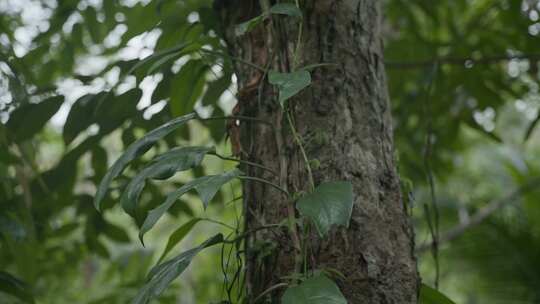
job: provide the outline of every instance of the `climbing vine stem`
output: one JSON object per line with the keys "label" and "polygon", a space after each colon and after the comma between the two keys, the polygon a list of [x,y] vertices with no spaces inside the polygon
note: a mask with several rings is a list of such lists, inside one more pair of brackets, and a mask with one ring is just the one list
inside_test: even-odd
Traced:
{"label": "climbing vine stem", "polygon": [[296,130],[295,125],[293,121],[291,116],[290,111],[286,111],[286,116],[293,135],[295,141],[299,147],[300,150],[308,172],[308,176],[310,185],[310,189],[312,192],[315,188],[315,185],[311,167],[301,139],[298,134]]}

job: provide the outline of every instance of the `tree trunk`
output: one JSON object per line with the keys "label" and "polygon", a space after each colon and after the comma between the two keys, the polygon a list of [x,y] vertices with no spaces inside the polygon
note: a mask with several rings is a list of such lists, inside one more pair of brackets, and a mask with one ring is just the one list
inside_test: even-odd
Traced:
{"label": "tree trunk", "polygon": [[[298,49],[297,44],[299,19],[275,14],[244,36],[234,35],[234,25],[259,15],[264,9],[254,1],[226,1],[226,38],[235,64],[239,89],[236,113],[271,122],[273,126],[256,122],[244,122],[240,123],[241,154],[244,159],[261,164],[273,170],[276,174],[256,168],[245,168],[247,174],[269,180],[298,195],[309,190],[309,178],[304,160],[277,99],[277,92],[264,78],[265,74],[244,62],[250,62],[259,66],[286,72],[293,70],[295,65],[294,52],[299,49],[297,66],[324,63],[333,64],[312,70],[312,85],[289,101],[293,118],[313,169],[315,184],[327,181],[351,181],[354,193],[354,206],[349,228],[333,228],[328,236],[320,238],[312,232],[308,237],[311,245],[308,251],[309,269],[337,269],[344,277],[336,276],[335,281],[349,303],[416,303],[419,283],[414,254],[413,233],[401,196],[399,182],[394,163],[390,108],[388,99],[383,59],[380,27],[381,15],[380,0],[307,0],[301,2],[303,14],[302,33]],[[261,300],[278,303],[285,288],[279,288],[295,270],[295,239],[286,230],[264,229],[252,234],[246,242],[246,287],[251,304],[262,293],[272,288]],[[246,230],[256,229],[262,225],[282,223],[294,209],[294,203],[279,191],[267,185],[250,181],[244,184],[244,206]],[[261,6],[273,5],[263,0]]]}

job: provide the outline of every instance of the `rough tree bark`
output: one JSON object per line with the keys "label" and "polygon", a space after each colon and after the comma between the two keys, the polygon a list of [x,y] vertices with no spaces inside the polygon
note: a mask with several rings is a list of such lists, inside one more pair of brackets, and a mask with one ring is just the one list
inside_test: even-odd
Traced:
{"label": "rough tree bark", "polygon": [[[331,268],[339,270],[345,277],[335,279],[349,303],[416,303],[419,284],[413,248],[413,234],[406,211],[402,203],[398,179],[394,162],[390,110],[384,71],[380,27],[381,9],[379,0],[301,0],[304,15],[299,61],[300,66],[317,63],[331,63],[336,65],[317,68],[312,73],[312,85],[290,101],[294,119],[310,160],[313,164],[315,183],[332,180],[352,181],[355,203],[349,228],[334,228],[328,237],[321,239],[314,234],[309,236],[313,245],[309,250],[309,266],[313,268]],[[246,35],[239,37],[234,34],[234,25],[260,14],[265,5],[273,5],[272,1],[238,1],[227,1],[224,8],[226,39],[232,55],[237,58],[235,65],[239,86],[239,103],[237,113],[273,122],[274,128],[258,123],[241,123],[240,129],[243,157],[273,169],[276,175],[261,170],[247,169],[249,175],[261,177],[287,188],[292,193],[300,193],[310,188],[306,167],[277,100],[277,94],[260,72],[240,61],[245,61],[285,72],[292,70],[298,32],[298,21],[290,17],[274,16]],[[247,289],[251,301],[264,291],[281,282],[294,271],[294,242],[286,231],[260,230],[247,241]],[[270,224],[283,222],[293,205],[278,191],[262,184],[246,182],[244,188],[245,225],[247,230]],[[265,299],[277,304],[284,289],[275,288]]]}

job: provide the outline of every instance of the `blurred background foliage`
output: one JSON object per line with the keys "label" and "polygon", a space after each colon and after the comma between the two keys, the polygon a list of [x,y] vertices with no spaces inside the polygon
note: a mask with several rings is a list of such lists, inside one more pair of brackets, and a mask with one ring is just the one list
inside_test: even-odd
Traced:
{"label": "blurred background foliage", "polygon": [[[171,233],[195,216],[218,220],[236,229],[241,225],[240,184],[225,187],[205,212],[193,196],[176,203],[168,218],[148,234],[146,248],[136,241],[138,219],[132,220],[113,206],[126,182],[143,164],[134,163],[106,199],[104,211],[100,214],[91,205],[96,187],[110,165],[128,144],[171,118],[196,110],[202,117],[228,115],[235,102],[236,80],[221,37],[220,14],[214,10],[212,0],[1,0],[0,9],[0,303],[20,303],[34,298],[37,303],[126,303],[137,293],[150,267],[156,263]],[[388,79],[394,119],[396,152],[405,200],[415,223],[420,271],[424,282],[445,292],[458,303],[540,303],[540,132],[536,126],[539,120],[540,2],[535,0],[385,0],[384,36]],[[196,258],[186,273],[160,299],[160,303],[216,303],[226,298],[226,280],[221,270],[232,248],[212,248]],[[164,151],[179,144],[215,145],[222,154],[230,154],[223,121],[191,122],[188,128],[168,136],[151,154]],[[167,192],[183,184],[191,177],[232,168],[235,164],[206,157],[202,169],[149,184],[141,199],[146,211],[162,202]],[[230,227],[201,221],[175,251],[192,247],[217,232],[230,233]]]}

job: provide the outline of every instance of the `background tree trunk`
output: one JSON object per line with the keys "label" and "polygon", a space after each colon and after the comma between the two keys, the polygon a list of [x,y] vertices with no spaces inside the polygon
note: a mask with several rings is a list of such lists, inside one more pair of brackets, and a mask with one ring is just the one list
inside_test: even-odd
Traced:
{"label": "background tree trunk", "polygon": [[[309,267],[336,269],[345,276],[335,280],[349,303],[416,303],[419,283],[414,254],[413,233],[401,197],[398,177],[393,159],[393,147],[390,111],[384,70],[380,26],[381,17],[380,0],[309,0],[302,3],[304,18],[299,60],[299,66],[320,63],[336,64],[315,69],[312,73],[312,85],[290,101],[296,125],[313,166],[315,183],[326,181],[352,181],[355,203],[349,229],[334,228],[326,238],[321,239],[313,233],[309,236],[312,244],[308,255]],[[306,167],[277,100],[277,93],[266,80],[258,81],[262,73],[237,60],[235,64],[239,87],[239,103],[237,113],[273,122],[274,127],[258,123],[241,123],[240,129],[243,157],[273,169],[277,174],[246,168],[247,174],[268,179],[288,189],[292,193],[308,192],[309,182]],[[261,5],[252,1],[226,1],[226,36],[232,55],[255,64],[286,72],[292,70],[298,32],[298,19],[282,16],[274,16],[246,35],[238,37],[234,34],[234,25],[261,14]],[[251,300],[269,288],[281,282],[294,272],[294,243],[287,231],[260,230],[247,241],[247,288]],[[293,203],[277,190],[262,184],[246,182],[244,188],[245,225],[247,230],[284,221]],[[284,290],[277,288],[266,297],[276,304]]]}

